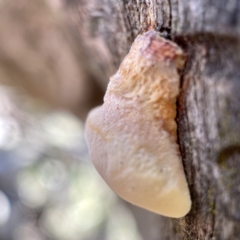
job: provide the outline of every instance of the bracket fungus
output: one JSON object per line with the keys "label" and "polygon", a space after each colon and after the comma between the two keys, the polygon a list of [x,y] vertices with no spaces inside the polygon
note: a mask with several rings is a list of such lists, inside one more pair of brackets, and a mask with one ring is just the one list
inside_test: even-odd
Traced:
{"label": "bracket fungus", "polygon": [[165,216],[177,218],[185,216],[189,212],[191,205],[190,195],[183,168],[179,147],[177,143],[176,106],[176,99],[179,93],[179,86],[180,78],[178,70],[182,68],[185,62],[185,56],[182,50],[175,44],[160,37],[157,32],[150,30],[144,34],[137,37],[132,46],[129,53],[125,58],[116,74],[111,77],[104,100],[104,104],[90,112],[86,124],[85,135],[92,163],[105,181],[120,197],[133,204],[151,211]]}

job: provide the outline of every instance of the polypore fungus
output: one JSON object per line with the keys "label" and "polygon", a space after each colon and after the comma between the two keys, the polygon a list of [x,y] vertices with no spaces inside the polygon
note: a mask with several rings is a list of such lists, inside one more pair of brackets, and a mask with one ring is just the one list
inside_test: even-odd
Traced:
{"label": "polypore fungus", "polygon": [[177,126],[175,121],[176,113],[176,99],[179,93],[179,78],[178,69],[182,68],[185,61],[185,56],[180,48],[176,44],[161,38],[155,31],[151,30],[136,38],[129,53],[125,58],[116,74],[110,80],[103,105],[91,111],[87,120],[85,134],[92,162],[102,177],[107,183],[119,196],[133,204],[165,216],[178,218],[187,214],[191,206],[191,201],[183,167],[176,134]]}

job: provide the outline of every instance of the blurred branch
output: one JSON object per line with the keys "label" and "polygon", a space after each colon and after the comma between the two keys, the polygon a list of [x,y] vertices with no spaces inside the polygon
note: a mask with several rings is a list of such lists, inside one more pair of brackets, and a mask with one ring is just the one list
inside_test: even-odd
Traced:
{"label": "blurred branch", "polygon": [[14,1],[3,1],[0,5],[0,80],[2,84],[12,85],[26,92],[32,96],[39,98],[56,107],[64,108],[73,112],[83,119],[85,117],[90,108],[101,102],[102,92],[88,66],[88,60],[82,50],[82,45],[80,40],[67,24],[63,15],[59,9],[52,6],[41,0],[30,1],[24,0]]}

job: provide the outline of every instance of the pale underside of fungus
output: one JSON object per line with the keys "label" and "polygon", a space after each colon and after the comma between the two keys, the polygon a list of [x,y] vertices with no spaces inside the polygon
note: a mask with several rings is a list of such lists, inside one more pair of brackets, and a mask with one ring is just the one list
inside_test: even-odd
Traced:
{"label": "pale underside of fungus", "polygon": [[176,108],[176,99],[179,93],[179,83],[180,79],[178,71],[184,66],[185,56],[180,48],[176,44],[161,38],[155,31],[151,30],[137,37],[132,46],[129,53],[125,58],[116,74],[110,80],[103,105],[91,111],[87,119],[85,135],[89,150],[91,160],[99,173],[107,183],[119,196],[133,204],[165,216],[178,218],[187,214],[191,206],[191,201],[177,141]]}

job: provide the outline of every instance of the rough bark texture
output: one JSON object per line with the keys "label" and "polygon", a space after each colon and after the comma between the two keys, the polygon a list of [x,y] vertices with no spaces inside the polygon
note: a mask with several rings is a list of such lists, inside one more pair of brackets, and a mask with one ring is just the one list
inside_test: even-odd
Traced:
{"label": "rough bark texture", "polygon": [[[139,225],[145,235],[145,239],[163,240],[172,239],[240,239],[239,223],[240,219],[240,179],[238,174],[240,166],[240,95],[238,90],[240,86],[240,72],[239,31],[240,1],[180,0],[155,0],[149,1],[125,0],[77,1],[66,1],[69,16],[78,15],[83,18],[90,26],[83,25],[80,20],[73,22],[83,37],[84,43],[88,46],[89,41],[97,40],[101,41],[103,48],[99,48],[97,44],[91,44],[89,54],[93,51],[99,53],[101,57],[106,56],[100,64],[108,75],[112,74],[128,50],[133,40],[137,35],[152,27],[166,37],[170,38],[184,48],[189,57],[184,71],[182,75],[182,91],[179,98],[178,111],[178,125],[179,141],[186,173],[191,192],[193,204],[191,212],[184,218],[176,220],[145,215],[151,228],[144,227],[143,220],[139,217]],[[156,234],[152,233],[154,227],[160,231]]]}
{"label": "rough bark texture", "polygon": [[[190,213],[184,218],[177,220],[162,217],[133,208],[136,217],[140,228],[146,240],[180,240],[184,239],[193,240],[201,239],[234,240],[240,239],[240,177],[238,173],[240,169],[240,90],[240,49],[239,45],[240,23],[240,1],[236,0],[225,1],[201,0],[65,0],[60,8],[66,20],[69,31],[67,35],[71,36],[75,43],[79,43],[86,65],[85,75],[91,75],[101,84],[102,89],[106,88],[109,76],[113,74],[128,51],[132,42],[138,34],[152,28],[160,32],[162,36],[169,38],[178,43],[188,53],[188,60],[182,75],[182,89],[178,103],[178,136],[186,174],[190,188],[193,205]],[[2,44],[0,50],[2,57],[5,49]],[[9,63],[5,58],[1,57],[0,62]],[[72,59],[77,57],[70,48]],[[88,101],[86,96],[81,102]],[[7,3],[3,0],[0,4]]]}

